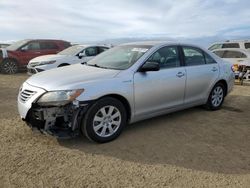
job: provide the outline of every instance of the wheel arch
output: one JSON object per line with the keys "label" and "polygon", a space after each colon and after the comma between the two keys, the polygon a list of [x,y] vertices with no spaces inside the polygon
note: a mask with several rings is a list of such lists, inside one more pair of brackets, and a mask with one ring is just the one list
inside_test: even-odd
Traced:
{"label": "wheel arch", "polygon": [[124,106],[126,110],[127,114],[127,120],[128,122],[131,118],[132,114],[131,107],[127,99],[123,96],[119,94],[109,94],[105,95],[97,99],[98,100],[99,100],[106,97],[111,97],[116,99],[120,101]]}
{"label": "wheel arch", "polygon": [[3,59],[2,62],[9,60],[14,60],[17,64],[19,67],[19,60],[18,62],[17,58],[11,57],[7,57]]}
{"label": "wheel arch", "polygon": [[218,81],[215,83],[215,85],[219,83],[223,84],[225,88],[225,97],[228,93],[228,85],[226,81],[227,80],[222,79]]}

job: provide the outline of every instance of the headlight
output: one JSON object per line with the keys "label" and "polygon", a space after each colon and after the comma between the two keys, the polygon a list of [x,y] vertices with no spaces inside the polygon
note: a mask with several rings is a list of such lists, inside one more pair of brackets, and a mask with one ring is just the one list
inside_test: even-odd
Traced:
{"label": "headlight", "polygon": [[43,61],[38,64],[41,65],[52,64],[56,62],[56,60],[52,61]]}
{"label": "headlight", "polygon": [[43,95],[42,96],[38,101],[37,103],[42,106],[63,106],[73,101],[84,92],[84,89],[80,89],[76,90],[60,91],[58,91],[48,92]]}

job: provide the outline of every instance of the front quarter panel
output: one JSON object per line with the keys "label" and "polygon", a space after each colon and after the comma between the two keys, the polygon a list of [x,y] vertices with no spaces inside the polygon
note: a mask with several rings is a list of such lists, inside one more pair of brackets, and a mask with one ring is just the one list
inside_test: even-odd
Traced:
{"label": "front quarter panel", "polygon": [[83,88],[84,92],[76,99],[81,102],[88,101],[97,100],[105,96],[110,95],[119,95],[125,98],[128,102],[130,106],[132,116],[134,113],[134,106],[133,102],[134,98],[133,93],[133,83],[132,79],[133,79],[132,74],[127,74],[127,76],[124,76],[106,79],[104,80],[100,80],[92,82],[86,83],[85,84],[81,86],[79,84],[78,88]]}

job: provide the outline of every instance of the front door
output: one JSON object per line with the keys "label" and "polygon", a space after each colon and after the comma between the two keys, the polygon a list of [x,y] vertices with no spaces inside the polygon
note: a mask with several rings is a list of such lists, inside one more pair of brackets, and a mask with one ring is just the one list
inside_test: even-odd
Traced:
{"label": "front door", "polygon": [[185,69],[184,67],[181,67],[180,62],[178,50],[177,46],[171,46],[167,47],[164,47],[160,49],[151,56],[147,61],[159,62],[160,66],[160,70],[153,72],[136,72],[134,75],[134,90],[135,110],[135,114],[138,118],[141,116],[149,115],[153,113],[157,113],[165,110],[169,108],[178,106],[183,104],[184,100],[184,96],[186,76]]}

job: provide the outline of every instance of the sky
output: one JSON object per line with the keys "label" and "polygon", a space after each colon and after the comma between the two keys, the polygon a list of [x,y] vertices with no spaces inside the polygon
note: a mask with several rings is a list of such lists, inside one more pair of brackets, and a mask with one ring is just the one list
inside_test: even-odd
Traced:
{"label": "sky", "polygon": [[204,40],[209,39],[235,39],[239,38],[250,37],[250,0],[81,0],[0,0],[0,41],[10,41],[31,38],[50,38],[63,39],[74,42],[89,41],[98,41],[115,38],[142,38],[165,37],[177,39],[183,38]]}

